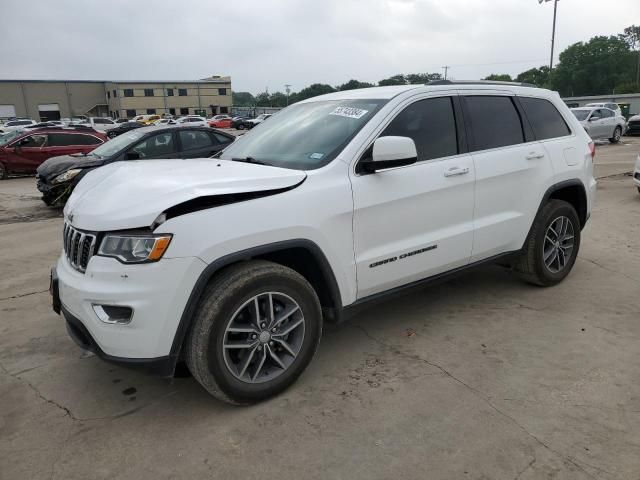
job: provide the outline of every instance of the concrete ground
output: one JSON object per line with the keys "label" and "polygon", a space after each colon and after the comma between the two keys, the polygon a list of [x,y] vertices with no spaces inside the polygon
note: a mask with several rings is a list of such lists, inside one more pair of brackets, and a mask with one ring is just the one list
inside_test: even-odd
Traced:
{"label": "concrete ground", "polygon": [[191,377],[163,381],[111,366],[81,352],[68,337],[61,318],[51,312],[47,273],[60,251],[61,217],[39,203],[32,177],[0,182],[0,479],[150,479],[169,478],[398,479],[640,479],[640,196],[627,175],[640,148],[640,139],[624,139],[625,145],[599,145],[597,160],[598,198],[573,272],[561,285],[547,290],[526,285],[498,267],[487,267],[443,284],[425,288],[371,307],[341,326],[328,327],[314,362],[293,387],[275,399],[249,408],[230,407],[211,398]]}

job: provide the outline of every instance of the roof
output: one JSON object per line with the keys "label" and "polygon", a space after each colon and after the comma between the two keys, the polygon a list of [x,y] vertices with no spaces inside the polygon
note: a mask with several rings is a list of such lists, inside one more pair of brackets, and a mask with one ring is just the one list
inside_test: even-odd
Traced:
{"label": "roof", "polygon": [[421,84],[377,87],[340,91],[314,97],[304,100],[298,103],[333,100],[380,99],[387,100],[409,91],[417,91],[429,92],[433,91],[470,90],[489,90],[494,91],[499,90],[515,92],[533,93],[537,96],[545,96],[556,95],[549,90],[539,88],[526,84],[521,84],[510,82],[457,81],[453,82],[446,81],[448,83]]}

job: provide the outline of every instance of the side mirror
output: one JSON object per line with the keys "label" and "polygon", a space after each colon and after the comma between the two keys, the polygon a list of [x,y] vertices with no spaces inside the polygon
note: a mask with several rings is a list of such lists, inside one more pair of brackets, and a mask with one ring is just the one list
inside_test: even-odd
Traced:
{"label": "side mirror", "polygon": [[361,161],[359,165],[359,173],[374,173],[379,170],[410,165],[417,162],[417,152],[414,140],[408,137],[394,136],[387,136],[376,139],[373,145],[372,157]]}
{"label": "side mirror", "polygon": [[125,154],[125,160],[138,160],[141,158],[139,153],[134,151],[130,151]]}

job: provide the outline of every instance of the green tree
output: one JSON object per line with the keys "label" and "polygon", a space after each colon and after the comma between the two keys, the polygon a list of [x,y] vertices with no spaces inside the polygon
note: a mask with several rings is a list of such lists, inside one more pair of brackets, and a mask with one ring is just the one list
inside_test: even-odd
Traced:
{"label": "green tree", "polygon": [[439,73],[415,73],[411,74],[407,74],[405,77],[408,84],[424,84],[428,83],[432,81],[442,80],[442,75]]}
{"label": "green tree", "polygon": [[255,105],[255,98],[251,93],[247,92],[238,92],[232,91],[232,101],[234,106],[238,107],[251,106]]}
{"label": "green tree", "polygon": [[290,104],[293,103],[292,98],[296,101],[300,101],[309,98],[324,94],[331,93],[337,91],[331,85],[325,84],[315,83],[303,89],[299,92],[290,96]]}
{"label": "green tree", "polygon": [[380,80],[378,83],[379,86],[407,85],[407,80],[403,74],[398,74],[393,76],[386,79]]}
{"label": "green tree", "polygon": [[549,74],[550,71],[548,66],[542,66],[538,68],[533,68],[523,72],[516,76],[515,81],[525,83],[529,83],[535,85],[539,87],[547,87],[549,84],[550,75]]}
{"label": "green tree", "polygon": [[509,74],[492,74],[488,76],[483,80],[496,81],[509,81],[507,82],[513,81],[512,78]]}
{"label": "green tree", "polygon": [[592,38],[587,42],[578,42],[566,48],[559,56],[560,62],[550,75],[550,86],[564,96],[573,96],[611,94],[614,90],[615,86],[633,81],[635,70],[635,55],[630,49],[628,43],[618,36],[597,36]]}
{"label": "green tree", "polygon": [[274,92],[270,94],[269,98],[270,104],[269,106],[278,107],[285,107],[287,104],[287,99],[286,94],[285,94],[281,92]]}
{"label": "green tree", "polygon": [[635,77],[636,91],[640,91],[640,26],[631,25],[633,26],[625,28],[623,34],[620,35],[620,38],[628,45],[630,49],[636,51],[636,66]]}
{"label": "green tree", "polygon": [[263,92],[255,96],[255,105],[258,106],[263,107],[267,107],[271,106],[270,97],[269,93],[265,92]]}
{"label": "green tree", "polygon": [[337,87],[336,86],[337,90],[341,91],[372,87],[374,86],[373,84],[365,82],[361,82],[357,80],[353,79],[351,79],[351,80]]}

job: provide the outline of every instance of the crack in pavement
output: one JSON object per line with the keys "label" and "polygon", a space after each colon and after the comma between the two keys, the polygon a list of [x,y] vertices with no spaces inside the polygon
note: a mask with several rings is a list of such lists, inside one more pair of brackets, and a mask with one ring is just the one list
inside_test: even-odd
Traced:
{"label": "crack in pavement", "polygon": [[50,289],[46,288],[48,289],[43,290],[25,293],[21,294],[17,294],[12,296],[0,298],[0,301],[4,301],[14,299],[20,298],[32,295],[44,293],[48,293]]}
{"label": "crack in pavement", "polygon": [[596,266],[607,271],[621,275],[624,277],[633,281],[640,284],[640,279],[630,276],[624,273],[607,267],[593,260],[587,258],[583,256],[577,256],[578,260],[583,260]]}
{"label": "crack in pavement", "polygon": [[[379,345],[396,354],[410,359],[419,361],[439,370],[445,375],[471,392],[497,413],[508,420],[515,425],[538,444],[548,451],[555,455],[564,462],[572,465],[590,478],[597,480],[595,476],[586,470],[577,460],[554,449],[531,432],[513,417],[500,409],[494,404],[490,400],[487,396],[461,379],[457,377],[440,365],[418,355],[405,352],[392,345],[388,344],[369,333],[365,328],[360,325],[353,325],[352,327],[358,329],[368,338]],[[602,469],[591,465],[586,466],[613,476],[615,475]]]}
{"label": "crack in pavement", "polygon": [[35,394],[38,398],[64,412],[65,416],[76,422],[107,420],[112,420],[131,415],[158,403],[163,400],[179,392],[177,390],[172,391],[159,397],[153,401],[126,411],[117,414],[100,417],[78,417],[67,407],[55,401],[44,396],[37,387],[27,380],[15,374],[10,373],[2,363],[0,363],[0,368],[3,372],[5,374],[15,379],[29,387]]}
{"label": "crack in pavement", "polygon": [[524,469],[519,472],[514,478],[514,480],[518,480],[526,471],[533,467],[533,466],[537,460],[537,458],[534,453],[534,455],[531,461],[526,465]]}

